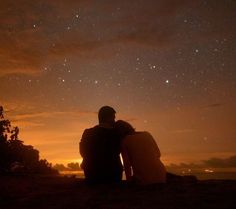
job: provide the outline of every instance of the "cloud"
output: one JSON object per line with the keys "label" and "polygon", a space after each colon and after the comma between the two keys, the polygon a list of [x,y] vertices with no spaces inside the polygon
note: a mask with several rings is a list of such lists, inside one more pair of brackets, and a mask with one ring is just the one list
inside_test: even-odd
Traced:
{"label": "cloud", "polygon": [[202,107],[205,108],[215,108],[225,105],[222,103],[213,103],[215,104],[210,104],[206,106]]}
{"label": "cloud", "polygon": [[78,111],[46,111],[44,112],[34,112],[22,114],[11,115],[10,120],[13,124],[18,126],[18,127],[23,129],[27,128],[27,130],[36,128],[40,128],[41,130],[45,129],[44,131],[49,129],[49,126],[52,131],[55,131],[61,128],[69,129],[73,129],[77,129],[81,131],[81,127],[79,126],[83,126],[85,125],[87,120],[93,118],[95,118],[96,113],[92,112]]}
{"label": "cloud", "polygon": [[177,170],[192,169],[192,170],[196,169],[217,168],[236,168],[236,155],[233,155],[233,156],[226,158],[211,158],[207,160],[204,160],[200,163],[189,163],[171,164],[166,167],[171,170]]}
{"label": "cloud", "polygon": [[79,108],[69,109],[65,111],[58,111],[42,106],[36,106],[26,102],[24,103],[20,103],[16,102],[12,103],[2,102],[0,100],[0,106],[3,106],[4,110],[4,114],[5,118],[10,120],[14,126],[18,126],[20,129],[35,130],[45,129],[44,131],[51,128],[53,132],[54,131],[60,127],[70,128],[72,133],[72,129],[78,129],[78,127],[83,127],[87,124],[90,124],[90,120],[92,121],[97,118],[97,112],[81,110]]}
{"label": "cloud", "polygon": [[24,113],[16,115],[15,114],[15,119],[18,120],[26,119],[39,118],[51,118],[64,116],[65,117],[75,117],[83,115],[94,115],[95,113],[95,112],[77,111],[53,111],[55,112],[47,111],[43,112],[38,112]]}
{"label": "cloud", "polygon": [[27,128],[25,127],[30,128],[34,128],[38,127],[42,128],[45,127],[45,124],[41,122],[37,122],[24,120],[18,121],[20,120],[11,120],[12,124],[16,125],[18,127],[23,128]]}
{"label": "cloud", "polygon": [[204,165],[215,168],[223,168],[232,167],[236,167],[236,155],[234,156],[232,156],[228,158],[223,159],[219,158],[212,158],[208,160],[203,161],[204,163]]}
{"label": "cloud", "polygon": [[46,1],[34,2],[27,0],[14,1],[10,0],[1,1],[0,8],[2,12],[0,14],[0,42],[1,46],[0,53],[1,54],[0,59],[0,76],[5,74],[14,73],[20,73],[31,74],[38,73],[42,64],[47,56],[47,51],[49,42],[47,36],[44,31],[46,28],[51,26],[50,21],[53,17],[56,11],[50,4],[46,3]]}
{"label": "cloud", "polygon": [[181,169],[179,170],[184,169],[195,169],[202,168],[203,166],[202,164],[190,163],[185,163],[175,164],[171,163],[170,165],[166,166],[168,169]]}
{"label": "cloud", "polygon": [[[112,56],[108,49],[115,48],[114,44],[119,44],[143,47],[151,47],[157,49],[175,46],[177,34],[185,34],[189,28],[185,28],[179,23],[180,13],[191,17],[188,12],[193,10],[196,17],[202,16],[208,20],[210,17],[203,6],[198,2],[183,0],[151,0],[147,1],[143,0],[133,1],[121,0],[115,1],[104,0],[98,1],[94,0],[86,1],[60,0],[56,1],[50,0],[33,1],[27,0],[21,0],[17,1],[9,0],[2,0],[0,7],[0,42],[1,46],[0,53],[0,76],[13,73],[34,74],[40,73],[42,68],[48,63],[58,62],[61,58],[72,54],[83,59],[92,58],[100,58],[106,56]],[[193,39],[198,39],[209,41],[209,37],[215,36],[223,31],[230,31],[227,24],[224,24],[222,17],[229,13],[228,18],[233,12],[223,3],[219,4],[212,8],[220,14],[216,17],[221,21],[216,25],[217,31],[206,30],[206,33],[196,34]],[[214,1],[207,4],[215,5]],[[223,5],[225,11],[222,11],[221,5]]]}
{"label": "cloud", "polygon": [[138,1],[132,2],[134,1],[117,1],[116,3],[109,1],[103,1],[95,4],[96,1],[92,1],[92,9],[86,8],[85,16],[93,14],[94,19],[90,19],[86,22],[87,26],[83,25],[83,16],[81,19],[82,25],[85,30],[82,32],[78,31],[69,35],[65,36],[65,43],[57,42],[53,52],[57,53],[76,50],[79,51],[89,51],[94,50],[100,47],[107,46],[118,43],[142,45],[152,47],[161,47],[172,44],[173,40],[172,39],[176,34],[176,29],[172,18],[181,7],[187,7],[193,4],[188,1]]}
{"label": "cloud", "polygon": [[[21,0],[16,2],[12,0],[2,0],[0,7],[1,11],[0,16],[0,42],[1,46],[0,53],[0,76],[7,74],[17,73],[32,74],[39,73],[41,68],[48,60],[55,61],[62,56],[69,53],[76,53],[85,57],[91,55],[92,51],[104,46],[109,46],[115,43],[121,43],[142,44],[152,46],[162,46],[170,43],[171,36],[174,34],[172,21],[168,16],[175,14],[179,8],[189,5],[188,1],[148,1],[134,1],[118,1],[115,3],[107,0],[101,1],[66,1],[61,0],[57,1],[48,1],[44,0],[40,1]],[[75,15],[79,15],[78,19]]]}

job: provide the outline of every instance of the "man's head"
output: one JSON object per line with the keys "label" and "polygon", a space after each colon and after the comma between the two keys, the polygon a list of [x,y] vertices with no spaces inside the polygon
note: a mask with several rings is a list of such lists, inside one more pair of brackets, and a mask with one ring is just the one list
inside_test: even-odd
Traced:
{"label": "man's head", "polygon": [[115,114],[116,112],[112,107],[108,106],[104,106],[102,107],[101,107],[98,113],[99,124],[104,124],[113,125],[115,122]]}

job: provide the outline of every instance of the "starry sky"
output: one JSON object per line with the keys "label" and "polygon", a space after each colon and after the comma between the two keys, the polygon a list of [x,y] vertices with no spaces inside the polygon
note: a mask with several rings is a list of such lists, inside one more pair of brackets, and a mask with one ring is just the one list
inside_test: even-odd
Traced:
{"label": "starry sky", "polygon": [[236,154],[236,26],[236,0],[198,0],[194,1],[180,0],[119,0],[115,1],[105,0],[82,0],[78,1],[68,0],[36,0],[1,0],[0,13],[0,103],[5,109],[5,116],[20,128],[20,137],[26,144],[30,144],[39,150],[42,157],[53,163],[65,163],[73,161],[80,161],[79,149],[79,140],[84,129],[97,124],[97,110],[104,105],[113,106],[117,112],[116,118],[129,121],[136,129],[149,131],[155,138],[162,153],[162,159],[165,164],[184,162],[197,162],[214,157],[229,157]]}

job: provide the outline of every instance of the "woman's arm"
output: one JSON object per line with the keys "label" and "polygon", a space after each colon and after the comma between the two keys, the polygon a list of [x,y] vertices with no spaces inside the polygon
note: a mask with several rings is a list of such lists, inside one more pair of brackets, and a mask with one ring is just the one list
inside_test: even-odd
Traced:
{"label": "woman's arm", "polygon": [[132,168],[128,154],[127,150],[123,144],[121,147],[121,151],[124,167],[125,173],[127,181],[132,181]]}

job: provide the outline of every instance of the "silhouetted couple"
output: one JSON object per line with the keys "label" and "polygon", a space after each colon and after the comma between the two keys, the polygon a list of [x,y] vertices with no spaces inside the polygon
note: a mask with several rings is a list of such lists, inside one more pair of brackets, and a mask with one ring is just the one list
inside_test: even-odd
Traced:
{"label": "silhouetted couple", "polygon": [[164,166],[160,160],[160,151],[155,141],[149,132],[136,132],[134,128],[129,123],[120,120],[115,123],[115,115],[116,111],[111,107],[105,106],[100,109],[98,114],[99,124],[94,127],[84,131],[80,144],[80,153],[83,158],[81,166],[84,171],[86,181],[90,183],[118,183],[122,181],[123,166],[121,162],[120,154],[122,154],[123,162],[127,181],[134,182],[138,184],[144,184],[162,183],[166,182],[166,171]]}

